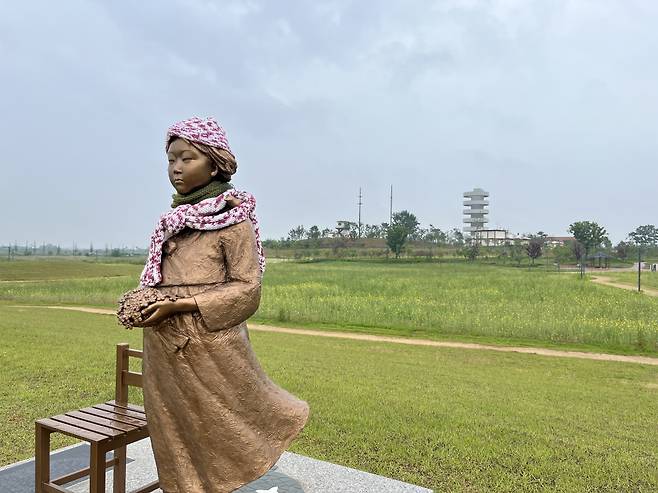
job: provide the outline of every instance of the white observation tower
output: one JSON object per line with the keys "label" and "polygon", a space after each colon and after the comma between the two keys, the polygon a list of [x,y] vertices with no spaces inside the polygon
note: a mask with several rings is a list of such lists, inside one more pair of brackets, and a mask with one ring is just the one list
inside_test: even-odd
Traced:
{"label": "white observation tower", "polygon": [[464,217],[464,232],[472,233],[472,232],[485,229],[488,222],[487,216],[489,212],[488,208],[489,204],[488,198],[490,193],[480,188],[476,188],[471,191],[465,192],[463,194],[464,199],[463,203],[464,207],[463,211]]}

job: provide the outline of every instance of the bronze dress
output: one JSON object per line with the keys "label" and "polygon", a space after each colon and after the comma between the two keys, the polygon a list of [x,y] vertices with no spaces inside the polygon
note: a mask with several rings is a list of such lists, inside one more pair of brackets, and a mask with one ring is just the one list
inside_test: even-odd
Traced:
{"label": "bronze dress", "polygon": [[204,231],[186,229],[165,242],[162,260],[163,281],[157,287],[166,293],[195,298],[200,311],[178,314],[153,327],[144,329],[144,400],[150,435],[161,487],[166,493],[228,493],[260,477],[269,470],[306,423],[309,412],[308,405],[272,382],[263,371],[252,349],[245,320],[257,310],[260,298],[261,279],[252,224],[246,221],[220,230]]}

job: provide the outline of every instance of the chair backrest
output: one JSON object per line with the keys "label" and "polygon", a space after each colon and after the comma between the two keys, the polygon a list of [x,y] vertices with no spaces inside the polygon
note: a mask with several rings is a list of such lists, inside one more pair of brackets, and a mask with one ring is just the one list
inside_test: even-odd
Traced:
{"label": "chair backrest", "polygon": [[116,377],[115,400],[117,404],[128,404],[128,386],[134,386],[142,388],[142,374],[137,372],[131,372],[129,369],[129,357],[143,358],[143,352],[139,350],[130,349],[129,344],[125,343],[117,344],[116,363]]}

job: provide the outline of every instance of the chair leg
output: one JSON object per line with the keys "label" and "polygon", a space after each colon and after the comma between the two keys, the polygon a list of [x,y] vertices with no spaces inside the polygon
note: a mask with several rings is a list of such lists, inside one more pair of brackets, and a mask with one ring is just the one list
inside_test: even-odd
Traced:
{"label": "chair leg", "polygon": [[105,455],[105,449],[97,443],[91,443],[90,462],[90,493],[105,493],[106,462]]}
{"label": "chair leg", "polygon": [[50,437],[51,431],[36,423],[35,436],[35,493],[44,493],[43,484],[50,482]]}
{"label": "chair leg", "polygon": [[125,493],[126,489],[126,475],[127,453],[126,445],[114,450],[114,457],[116,462],[113,468],[113,493]]}

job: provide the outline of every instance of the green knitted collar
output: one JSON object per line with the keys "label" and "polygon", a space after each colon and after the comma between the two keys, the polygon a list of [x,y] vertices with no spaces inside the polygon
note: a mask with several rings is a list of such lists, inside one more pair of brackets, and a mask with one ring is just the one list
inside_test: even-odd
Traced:
{"label": "green knitted collar", "polygon": [[207,185],[195,191],[188,194],[182,194],[176,193],[172,195],[173,202],[170,207],[174,208],[184,204],[195,204],[205,199],[216,197],[222,193],[230,189],[233,189],[233,185],[228,182],[222,182],[214,180]]}

